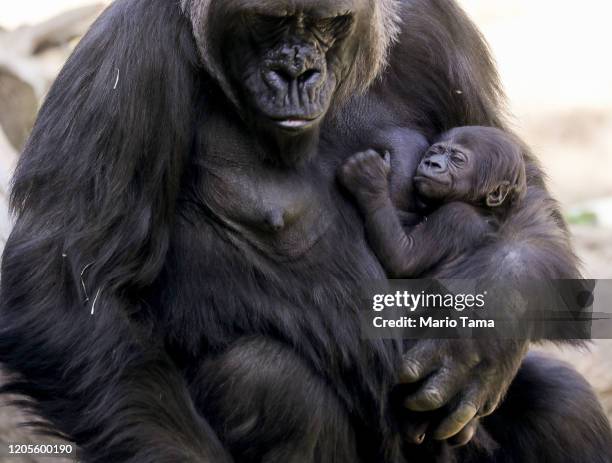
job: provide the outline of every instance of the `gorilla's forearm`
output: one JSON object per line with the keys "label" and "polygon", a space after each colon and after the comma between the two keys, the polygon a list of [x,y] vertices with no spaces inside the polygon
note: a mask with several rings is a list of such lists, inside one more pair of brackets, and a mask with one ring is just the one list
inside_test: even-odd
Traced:
{"label": "gorilla's forearm", "polygon": [[[531,342],[556,334],[536,329],[537,322],[512,311],[521,305],[515,305],[513,300],[506,300],[505,306],[493,308],[498,312],[506,312],[508,316],[522,317],[524,330],[513,339],[495,338],[438,342],[431,340],[420,341],[406,353],[401,378],[403,383],[417,383],[425,380],[418,392],[407,398],[405,404],[408,409],[416,411],[436,410],[449,404],[452,398],[455,404],[447,416],[437,427],[433,436],[440,438],[451,436],[470,424],[475,417],[488,415],[496,409],[512,381]],[[576,260],[555,203],[544,188],[534,181],[527,194],[524,207],[512,214],[500,230],[501,238],[487,249],[489,259],[478,265],[467,265],[456,277],[501,282],[507,288],[518,287],[525,282],[549,281],[556,279],[580,278]],[[441,369],[435,365],[447,365]]]}
{"label": "gorilla's forearm", "polygon": [[411,233],[407,233],[400,223],[397,211],[388,197],[381,198],[381,206],[371,207],[365,203],[361,205],[363,210],[367,237],[369,242],[378,258],[389,275],[394,278],[405,278],[414,277],[416,270],[422,271],[431,267],[436,261],[438,257],[437,253],[431,254],[420,253],[416,244],[421,241],[424,226],[417,226]]}
{"label": "gorilla's forearm", "polygon": [[[374,204],[361,203],[360,207],[364,210],[366,230],[369,242],[391,278],[414,278],[422,275],[437,276],[436,270],[439,264],[443,266],[445,261],[452,260],[456,262],[461,255],[466,254],[480,245],[489,231],[489,227],[483,217],[471,206],[465,203],[455,202],[443,205],[418,225],[408,228],[402,226],[396,209],[387,195]],[[452,226],[452,233],[448,232]]]}

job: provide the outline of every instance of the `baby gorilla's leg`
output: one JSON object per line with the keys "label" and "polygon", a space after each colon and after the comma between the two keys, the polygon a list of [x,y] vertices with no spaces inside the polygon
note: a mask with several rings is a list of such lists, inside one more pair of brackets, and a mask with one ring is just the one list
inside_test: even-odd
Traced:
{"label": "baby gorilla's leg", "polygon": [[389,152],[383,156],[374,150],[368,150],[366,151],[357,153],[350,157],[340,168],[338,173],[340,182],[352,193],[360,204],[366,206],[371,202],[379,200],[381,196],[389,198],[389,189],[390,157]]}
{"label": "baby gorilla's leg", "polygon": [[197,394],[196,403],[200,411],[211,424],[236,461],[245,463],[254,462],[312,463],[321,461],[340,463],[358,461],[353,430],[344,408],[339,402],[334,393],[290,348],[278,342],[263,338],[249,338],[234,345],[230,350],[204,365],[194,383],[194,390]]}

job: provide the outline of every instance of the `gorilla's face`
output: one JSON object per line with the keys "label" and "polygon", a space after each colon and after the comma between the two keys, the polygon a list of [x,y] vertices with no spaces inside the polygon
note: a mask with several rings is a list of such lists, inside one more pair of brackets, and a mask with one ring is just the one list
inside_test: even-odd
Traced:
{"label": "gorilla's face", "polygon": [[449,141],[442,141],[431,146],[424,155],[418,167],[414,180],[417,192],[423,199],[441,201],[455,200],[460,201],[469,201],[477,194],[474,190],[477,183],[474,177],[478,169],[475,153],[463,146]]}
{"label": "gorilla's face", "polygon": [[478,206],[497,207],[520,200],[527,189],[525,167],[521,146],[512,135],[493,127],[467,126],[455,128],[441,135],[436,143],[427,150],[418,166],[414,181],[417,192],[423,199],[437,202],[460,201]]}
{"label": "gorilla's face", "polygon": [[299,134],[315,128],[327,113],[336,91],[351,66],[351,50],[354,50],[356,17],[360,14],[361,6],[366,1],[356,0],[304,0],[300,1],[249,1],[231,2],[230,27],[226,30],[225,39],[221,46],[229,79],[241,103],[259,123],[275,131]]}

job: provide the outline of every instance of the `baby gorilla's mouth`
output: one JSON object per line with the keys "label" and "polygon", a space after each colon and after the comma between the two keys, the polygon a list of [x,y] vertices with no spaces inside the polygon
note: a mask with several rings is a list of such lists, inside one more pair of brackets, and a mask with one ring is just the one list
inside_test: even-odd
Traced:
{"label": "baby gorilla's mouth", "polygon": [[431,176],[421,173],[420,173],[414,177],[414,183],[418,185],[420,183],[435,183],[441,185],[448,185],[448,182],[444,181],[438,177],[436,176]]}
{"label": "baby gorilla's mouth", "polygon": [[419,196],[425,199],[434,199],[438,200],[444,198],[447,194],[448,191],[452,189],[451,181],[435,176],[430,176],[419,172],[413,179],[415,188],[415,190]]}

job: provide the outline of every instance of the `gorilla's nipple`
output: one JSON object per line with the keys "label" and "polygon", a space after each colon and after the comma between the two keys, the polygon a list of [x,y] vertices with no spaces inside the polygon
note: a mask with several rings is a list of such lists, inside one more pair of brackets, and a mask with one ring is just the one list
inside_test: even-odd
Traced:
{"label": "gorilla's nipple", "polygon": [[279,208],[270,211],[266,213],[265,219],[265,223],[268,229],[273,232],[277,232],[283,229],[285,225],[284,215],[285,209]]}

